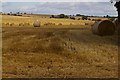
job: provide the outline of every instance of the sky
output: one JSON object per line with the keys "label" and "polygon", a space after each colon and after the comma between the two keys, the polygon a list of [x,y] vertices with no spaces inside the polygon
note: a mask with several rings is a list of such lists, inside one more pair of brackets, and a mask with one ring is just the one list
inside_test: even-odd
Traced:
{"label": "sky", "polygon": [[84,2],[80,1],[82,2],[3,2],[2,5],[2,11],[5,12],[24,12],[28,13],[43,14],[61,14],[74,15],[76,14],[89,15],[102,16],[109,15],[113,16],[117,16],[117,12],[115,6],[114,8],[114,4],[112,4],[109,2]]}
{"label": "sky", "polygon": [[[110,0],[0,0],[0,1],[5,2],[109,2]],[[120,1],[120,0],[111,0],[113,1]]]}

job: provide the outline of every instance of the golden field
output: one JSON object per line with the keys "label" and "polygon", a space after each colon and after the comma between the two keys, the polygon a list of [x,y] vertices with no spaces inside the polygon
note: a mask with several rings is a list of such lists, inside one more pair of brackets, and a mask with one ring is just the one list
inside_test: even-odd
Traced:
{"label": "golden field", "polygon": [[[2,18],[2,32],[3,48],[2,46],[3,52],[2,57],[3,71],[3,75],[2,73],[3,78],[25,78],[23,77],[30,78],[41,78],[45,77],[54,78],[65,78],[69,77],[76,78],[107,78],[117,78],[118,76],[118,52],[117,37],[119,37],[115,34],[111,36],[103,36],[103,37],[92,34],[91,30],[91,26],[94,22],[95,21],[86,20],[82,20],[60,19],[53,19],[55,18],[50,19],[48,16],[42,15],[43,16],[35,15],[13,16],[3,15]],[[37,18],[41,23],[41,27],[33,27],[33,23]],[[53,24],[48,25],[44,25],[47,23],[55,23]],[[20,26],[18,24],[23,23],[24,25]],[[29,23],[29,25],[25,25],[26,24],[24,23]],[[13,25],[9,25],[13,23],[15,24]],[[89,23],[86,26],[85,23]],[[58,25],[61,23],[63,25]],[[10,23],[7,25],[5,24]]]}
{"label": "golden field", "polygon": [[[14,23],[14,25],[19,25],[20,23],[24,24],[29,23],[31,25],[33,25],[33,23],[35,20],[39,20],[40,21],[42,26],[43,26],[47,23],[52,23],[56,25],[59,25],[61,23],[63,25],[72,25],[70,24],[75,25],[85,25],[85,23],[93,24],[94,22],[95,21],[85,20],[79,20],[65,19],[61,19],[49,18],[49,15],[41,15],[43,16],[39,15],[29,15],[17,16],[3,15],[2,16],[2,23],[3,25],[9,23],[10,24]],[[99,18],[103,20],[108,18],[101,18]],[[100,19],[98,18],[90,18],[93,19]],[[80,18],[82,17],[76,17],[76,19]]]}

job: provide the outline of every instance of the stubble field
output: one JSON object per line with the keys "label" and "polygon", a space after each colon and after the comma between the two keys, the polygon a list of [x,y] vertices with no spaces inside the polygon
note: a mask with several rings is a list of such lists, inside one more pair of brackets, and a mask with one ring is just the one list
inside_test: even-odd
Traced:
{"label": "stubble field", "polygon": [[[38,18],[41,21],[41,27],[36,28],[32,26],[33,20],[38,19],[34,16],[30,17],[23,17],[7,16],[3,16],[2,21],[3,19],[3,28],[2,32],[3,38],[2,37],[3,43],[3,52],[2,56],[3,64],[3,77],[6,78],[24,78],[24,77],[28,78],[55,77],[53,78],[74,77],[84,78],[101,77],[106,77],[111,78],[111,77],[115,78],[118,77],[118,52],[117,37],[116,33],[115,35],[102,37],[101,36],[93,35],[90,29],[92,24],[94,23],[93,21],[81,20],[75,20],[55,19],[43,18]],[[19,26],[20,23],[29,23],[29,25],[23,25]],[[46,23],[56,23],[53,25],[46,25]],[[10,23],[15,23],[14,24],[14,25],[10,25]],[[86,26],[85,23],[89,23]],[[9,24],[7,25],[6,25],[8,22]],[[62,25],[59,24],[61,23]]]}

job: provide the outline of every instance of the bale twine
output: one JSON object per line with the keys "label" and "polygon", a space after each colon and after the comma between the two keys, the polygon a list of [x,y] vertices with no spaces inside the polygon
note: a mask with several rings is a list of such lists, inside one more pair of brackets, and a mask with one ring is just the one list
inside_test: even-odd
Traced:
{"label": "bale twine", "polygon": [[113,35],[115,31],[115,26],[113,22],[112,24],[112,22],[108,20],[103,20],[105,21],[101,21],[95,22],[95,23],[92,27],[92,32],[95,34],[102,36],[109,35]]}
{"label": "bale twine", "polygon": [[37,19],[35,22],[34,20],[33,26],[36,27],[40,27],[40,23]]}

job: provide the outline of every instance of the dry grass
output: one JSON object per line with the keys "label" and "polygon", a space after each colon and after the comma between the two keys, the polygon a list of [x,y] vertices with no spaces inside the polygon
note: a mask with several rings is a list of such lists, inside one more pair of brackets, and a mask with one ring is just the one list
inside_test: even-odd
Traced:
{"label": "dry grass", "polygon": [[85,23],[92,23],[93,25],[94,21],[84,20],[78,20],[64,19],[56,19],[44,18],[33,16],[28,17],[18,16],[13,16],[3,15],[2,20],[3,23],[14,23],[16,25],[20,23],[24,23],[22,22],[26,23],[30,23],[28,24],[33,25],[34,21],[37,19],[40,21],[42,26],[44,26],[44,24],[49,23],[56,24],[54,25],[59,25],[59,23],[63,25],[70,25],[70,23],[74,25],[85,25]]}
{"label": "dry grass", "polygon": [[[47,16],[45,19],[45,15],[41,17],[39,17],[39,15],[34,16],[30,14],[28,18],[27,16],[29,15],[23,15],[26,17],[5,16],[3,16],[3,23],[12,23],[16,24],[12,27],[8,27],[10,26],[3,25],[3,56],[2,55],[3,61],[3,78],[19,78],[17,77],[22,78],[27,77],[31,78],[52,77],[56,78],[71,77],[90,78],[101,77],[114,78],[118,77],[118,56],[117,35],[102,37],[95,35],[94,36],[90,30],[90,27],[94,22],[95,21],[79,20],[55,19],[49,19]],[[37,18],[40,19],[42,26],[37,28],[34,28],[32,24]],[[21,25],[21,28],[17,25],[21,23],[23,24],[28,23],[30,24],[28,25]],[[47,23],[55,23],[55,25],[43,25]],[[85,25],[85,23],[89,23],[89,25]],[[60,23],[63,25],[58,25]]]}
{"label": "dry grass", "polygon": [[3,77],[117,77],[118,71],[117,73],[118,64],[117,66],[118,61],[117,48],[117,36],[100,37],[92,34],[89,29],[73,28],[27,28],[21,27],[17,28],[13,27],[9,28],[5,27],[7,28],[3,28]]}

